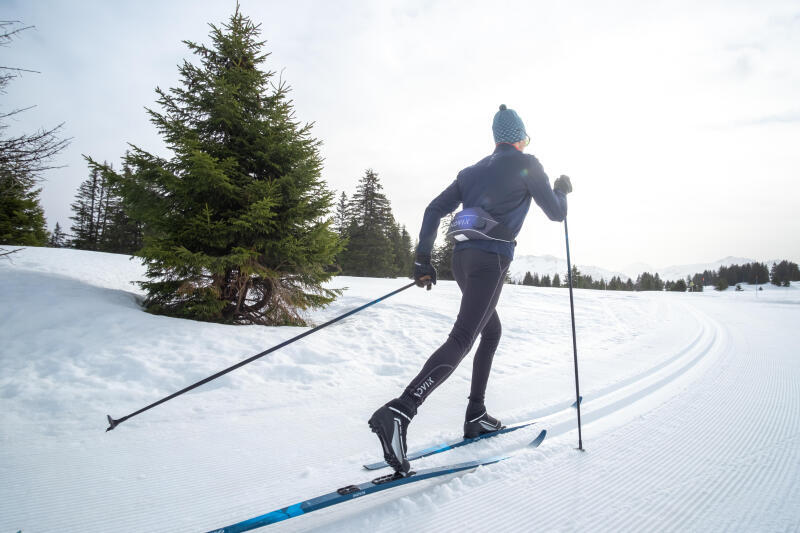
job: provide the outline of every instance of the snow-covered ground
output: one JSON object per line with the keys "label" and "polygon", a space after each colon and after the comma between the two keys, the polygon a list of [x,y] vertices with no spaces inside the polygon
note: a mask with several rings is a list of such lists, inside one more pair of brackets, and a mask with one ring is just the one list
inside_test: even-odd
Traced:
{"label": "snow-covered ground", "polygon": [[[296,328],[235,327],[153,316],[139,310],[140,292],[129,281],[142,278],[142,266],[124,256],[28,247],[0,266],[0,532],[207,531],[376,476],[360,467],[382,454],[365,421],[376,407],[396,395],[448,333],[458,304],[458,289],[453,282],[442,282],[431,292],[411,289],[106,432],[106,413],[118,418],[302,331]],[[686,294],[575,291],[585,454],[575,450],[576,432],[568,291],[507,285],[498,306],[504,329],[487,395],[489,410],[508,424],[536,417],[549,434],[540,448],[473,472],[373,495],[269,527],[281,531],[503,530],[508,531],[800,531],[800,359],[797,355],[800,294],[798,287]],[[471,356],[421,409],[409,432],[409,446],[416,449],[460,435],[471,369]],[[332,306],[311,315],[317,324],[401,286],[406,280],[339,278],[332,285],[348,289]],[[419,461],[423,467],[514,451],[537,433],[537,426]]]}

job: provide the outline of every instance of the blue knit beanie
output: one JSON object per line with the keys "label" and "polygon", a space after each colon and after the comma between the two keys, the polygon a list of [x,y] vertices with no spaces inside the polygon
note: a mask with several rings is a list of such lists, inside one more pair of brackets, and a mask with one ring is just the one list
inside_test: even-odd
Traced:
{"label": "blue knit beanie", "polygon": [[495,143],[514,143],[524,140],[528,137],[524,124],[521,119],[515,111],[507,108],[503,103],[494,117],[492,127]]}

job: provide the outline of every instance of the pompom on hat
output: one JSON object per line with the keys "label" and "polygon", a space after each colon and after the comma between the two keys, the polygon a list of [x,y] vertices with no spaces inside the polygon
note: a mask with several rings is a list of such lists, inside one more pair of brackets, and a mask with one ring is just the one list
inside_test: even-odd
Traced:
{"label": "pompom on hat", "polygon": [[507,143],[512,144],[524,140],[528,138],[523,121],[515,111],[506,107],[505,103],[499,106],[499,110],[494,116],[492,127],[495,143]]}

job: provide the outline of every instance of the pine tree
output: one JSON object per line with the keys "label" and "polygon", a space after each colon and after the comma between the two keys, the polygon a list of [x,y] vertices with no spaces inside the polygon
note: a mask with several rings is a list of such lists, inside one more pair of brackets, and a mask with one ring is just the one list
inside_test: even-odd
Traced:
{"label": "pine tree", "polygon": [[412,277],[413,273],[414,251],[414,247],[412,243],[411,237],[405,226],[402,226],[400,234],[400,251],[395,253],[403,254],[397,257],[395,261],[399,261],[399,270],[398,275],[406,277]]}
{"label": "pine tree", "polygon": [[[143,224],[133,219],[128,215],[125,200],[121,195],[120,186],[113,178],[113,176],[108,176],[107,180],[109,184],[109,204],[107,208],[107,222],[105,226],[101,243],[101,250],[116,253],[134,254],[143,247]],[[131,171],[129,165],[123,165],[123,175],[130,179]]]}
{"label": "pine tree", "polygon": [[577,266],[578,265],[573,265],[571,275],[573,288],[579,288],[580,286],[580,282],[581,274]]}
{"label": "pine tree", "polygon": [[66,234],[62,230],[58,221],[56,224],[54,230],[52,233],[48,242],[48,246],[54,248],[61,248],[66,246]]}
{"label": "pine tree", "polygon": [[775,285],[789,287],[792,281],[800,281],[800,269],[796,263],[785,260],[780,261],[780,262],[773,264],[771,271],[771,282]]}
{"label": "pine tree", "polygon": [[750,284],[756,284],[767,283],[769,280],[769,270],[766,264],[762,263],[754,263],[747,281]]}
{"label": "pine tree", "polygon": [[541,278],[540,282],[540,286],[543,287],[550,287],[551,285],[551,280],[549,275],[545,275]]}
{"label": "pine tree", "polygon": [[561,287],[561,280],[558,273],[555,273],[552,279],[552,286],[555,287]]}
{"label": "pine tree", "polygon": [[34,181],[21,180],[16,177],[7,169],[0,169],[0,244],[39,246],[46,244],[48,237],[44,212],[41,206],[39,197],[41,189],[34,188]]}
{"label": "pine tree", "polygon": [[527,271],[524,276],[522,281],[522,285],[531,286],[535,285],[534,284],[534,277],[532,276],[530,271]]}
{"label": "pine tree", "polygon": [[321,285],[333,275],[327,268],[340,248],[337,235],[331,230],[328,215],[334,198],[320,177],[322,163],[318,141],[311,136],[311,125],[296,122],[286,83],[275,79],[275,72],[259,70],[269,54],[264,52],[259,28],[237,8],[223,27],[211,25],[210,46],[183,41],[199,59],[199,66],[186,61],[179,67],[181,85],[168,91],[156,90],[161,111],[148,110],[151,119],[173,155],[165,159],[134,146],[124,160],[131,173],[116,174],[127,214],[142,225],[145,239],[139,254],[145,259],[148,280],[140,285],[148,292],[144,305],[152,312],[212,322],[305,325],[300,311],[330,303],[337,294]]}
{"label": "pine tree", "polygon": [[344,191],[342,191],[339,200],[336,204],[333,220],[333,228],[341,238],[346,238],[346,231],[349,224],[350,218],[348,207],[348,200]]}
{"label": "pine tree", "polygon": [[91,168],[89,177],[80,184],[75,200],[71,205],[73,214],[70,218],[74,222],[70,229],[73,235],[71,246],[78,249],[89,250],[99,250],[98,238],[101,234],[99,230],[100,220],[102,216],[103,195],[106,185],[101,176],[101,168]]}
{"label": "pine tree", "polygon": [[401,227],[393,222],[390,231],[390,239],[392,242],[394,261],[393,275],[406,277],[412,275],[413,269],[413,261],[410,236],[406,230],[405,226]]}
{"label": "pine tree", "polygon": [[391,238],[395,225],[389,201],[383,193],[378,174],[369,168],[360,180],[357,189],[348,206],[350,221],[347,231],[348,242],[347,247],[339,256],[339,260],[343,274],[355,276],[387,277],[396,275],[394,247]]}
{"label": "pine tree", "polygon": [[682,279],[680,279],[673,283],[672,283],[671,287],[667,289],[672,291],[679,292],[686,292],[687,288],[686,282]]}
{"label": "pine tree", "polygon": [[[106,164],[94,166],[90,160],[90,175],[81,185],[71,206],[73,211],[73,225],[71,229],[73,233],[72,246],[81,249],[133,254],[142,246],[142,224],[131,219],[127,214],[124,207],[124,200],[121,196],[120,186],[112,167]],[[131,174],[130,169],[126,164],[123,168],[123,176],[130,180]]]}
{"label": "pine tree", "polygon": [[640,291],[663,291],[664,285],[657,273],[655,275],[645,272],[638,276],[635,286],[635,290]]}
{"label": "pine tree", "polygon": [[[69,141],[57,138],[61,125],[49,129],[41,129],[33,133],[10,136],[5,135],[9,120],[29,108],[0,110],[0,243],[5,244],[40,246],[46,245],[49,238],[44,214],[39,197],[41,189],[36,186],[45,171],[54,168],[49,161],[68,145]],[[24,31],[32,27],[23,27],[19,21],[0,21],[0,46],[5,46],[9,44]],[[0,68],[0,94],[4,94],[6,86],[22,72],[33,72],[20,68],[2,64]]]}

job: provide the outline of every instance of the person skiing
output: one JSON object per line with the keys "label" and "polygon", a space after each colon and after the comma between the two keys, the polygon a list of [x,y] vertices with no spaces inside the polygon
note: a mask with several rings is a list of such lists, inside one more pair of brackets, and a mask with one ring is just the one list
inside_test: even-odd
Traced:
{"label": "person skiing", "polygon": [[479,334],[481,339],[474,357],[471,387],[464,423],[464,438],[471,438],[503,428],[499,420],[489,415],[484,404],[486,388],[494,354],[501,336],[501,323],[495,308],[510,264],[513,259],[516,237],[520,231],[533,199],[552,221],[563,221],[567,213],[566,195],[573,190],[569,177],[561,174],[551,189],[549,179],[537,158],[523,152],[530,142],[523,122],[515,111],[501,104],[493,119],[492,130],[496,145],[493,153],[459,172],[456,179],[428,205],[424,213],[415,259],[414,278],[416,285],[430,290],[437,280],[437,273],[431,262],[431,253],[441,219],[462,204],[464,209],[455,215],[447,235],[455,241],[452,262],[452,270],[462,295],[458,316],[448,338],[428,359],[421,370],[400,395],[376,410],[367,423],[380,440],[386,462],[400,475],[408,475],[410,467],[406,454],[407,428],[420,406],[452,373],[472,347]]}

